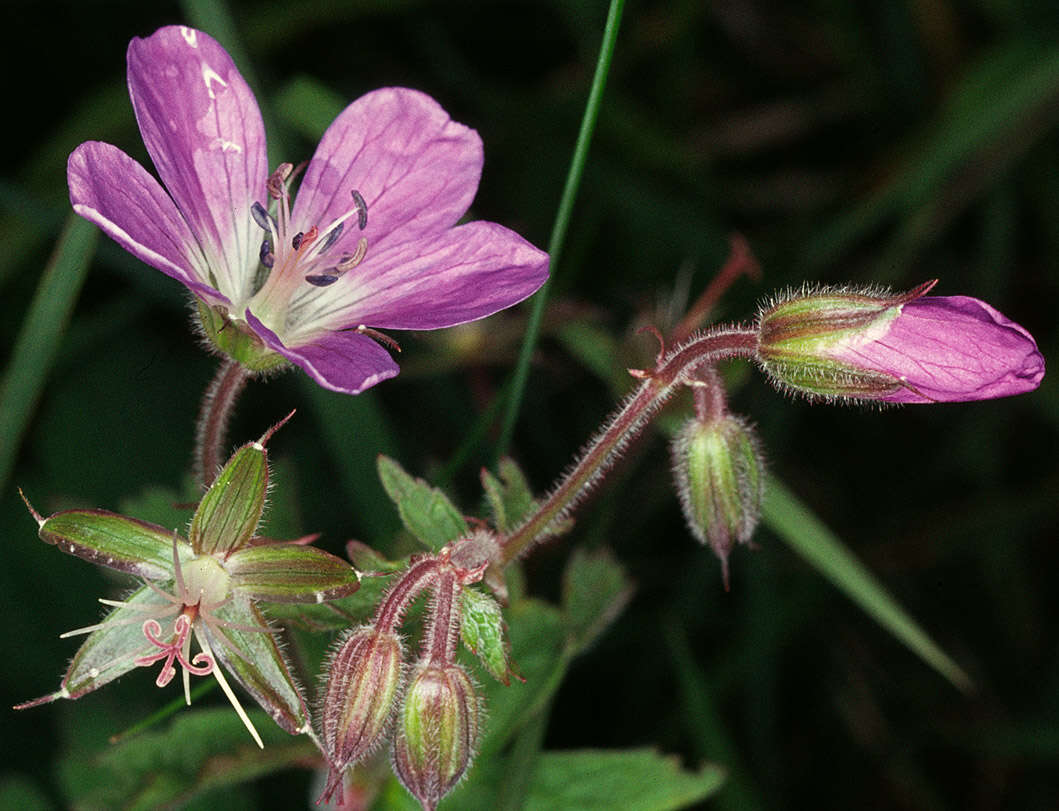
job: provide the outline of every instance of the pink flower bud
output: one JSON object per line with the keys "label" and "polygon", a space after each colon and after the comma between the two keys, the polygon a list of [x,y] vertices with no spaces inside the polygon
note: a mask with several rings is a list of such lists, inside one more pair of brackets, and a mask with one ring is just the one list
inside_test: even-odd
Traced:
{"label": "pink flower bud", "polygon": [[764,465],[756,434],[744,419],[728,414],[713,420],[691,419],[674,439],[672,445],[673,466],[681,504],[690,530],[699,541],[710,546],[721,561],[726,588],[728,581],[727,557],[735,544],[748,542],[758,521],[761,510]]}
{"label": "pink flower bud", "polygon": [[472,760],[479,733],[481,709],[473,684],[463,669],[455,664],[440,665],[428,664],[419,666],[412,678],[401,710],[393,751],[393,768],[404,786],[417,798],[425,811],[433,811],[441,799],[450,792],[466,771]]}
{"label": "pink flower bud", "polygon": [[816,398],[858,399],[900,403],[917,403],[981,400],[1020,394],[1037,388],[1044,374],[1044,362],[1030,333],[982,301],[967,297],[927,297],[931,282],[901,296],[827,289],[789,297],[766,308],[759,314],[759,362],[777,387]]}
{"label": "pink flower bud", "polygon": [[374,750],[386,732],[395,706],[401,681],[403,652],[400,641],[394,633],[380,632],[367,625],[351,630],[330,660],[322,716],[323,745],[332,767],[323,796],[326,801],[340,784],[344,770]]}

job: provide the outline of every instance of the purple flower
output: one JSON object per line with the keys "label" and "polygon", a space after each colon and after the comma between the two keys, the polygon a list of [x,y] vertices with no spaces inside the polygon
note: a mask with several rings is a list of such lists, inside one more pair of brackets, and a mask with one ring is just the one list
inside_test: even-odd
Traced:
{"label": "purple flower", "polygon": [[984,400],[1036,390],[1045,372],[1044,360],[1029,332],[987,304],[971,297],[925,297],[936,282],[929,282],[904,295],[864,294],[843,290],[825,290],[789,297],[763,310],[759,317],[759,361],[777,386],[819,398],[862,399],[895,403],[916,403]]}
{"label": "purple flower", "polygon": [[300,172],[288,163],[269,173],[262,116],[250,89],[225,50],[206,33],[183,27],[164,27],[146,39],[132,39],[127,54],[129,92],[142,137],[164,187],[137,162],[111,144],[87,141],[71,153],[67,177],[74,209],[141,260],[183,283],[197,297],[205,331],[216,344],[250,369],[263,370],[292,361],[329,389],[356,394],[399,371],[380,341],[391,342],[378,329],[424,330],[451,326],[487,316],[529,297],[546,281],[548,257],[513,232],[490,221],[455,224],[466,212],[476,192],[484,157],[478,133],[452,120],[429,95],[403,88],[378,89],[351,103],[328,128],[304,173],[294,203],[290,189]]}

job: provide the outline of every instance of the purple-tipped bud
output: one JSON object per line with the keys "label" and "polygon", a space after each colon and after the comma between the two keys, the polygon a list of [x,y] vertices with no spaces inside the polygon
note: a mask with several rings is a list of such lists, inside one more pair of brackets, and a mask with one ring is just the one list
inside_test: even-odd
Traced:
{"label": "purple-tipped bud", "polygon": [[759,316],[759,363],[777,387],[816,398],[911,403],[983,400],[1018,394],[1036,389],[1044,374],[1044,362],[1030,333],[982,301],[967,297],[926,297],[933,281],[903,295],[864,294],[846,290],[826,290],[789,297],[764,309]]}
{"label": "purple-tipped bud", "polygon": [[367,625],[351,630],[330,659],[322,716],[323,744],[332,769],[322,798],[326,800],[340,786],[343,771],[372,751],[384,737],[396,705],[401,682],[403,653],[400,641],[395,634],[379,632]]}
{"label": "purple-tipped bud", "polygon": [[735,544],[748,542],[759,519],[761,508],[764,467],[759,442],[752,428],[744,419],[728,414],[716,419],[707,421],[691,419],[674,439],[671,446],[674,470],[680,501],[690,530],[700,542],[709,545],[721,561],[726,588],[728,581],[727,557]]}
{"label": "purple-tipped bud", "polygon": [[441,799],[448,794],[464,774],[472,760],[479,733],[481,709],[473,684],[463,669],[457,665],[428,665],[417,668],[408,688],[400,715],[393,747],[393,767],[401,782],[417,799],[425,811],[433,811]]}

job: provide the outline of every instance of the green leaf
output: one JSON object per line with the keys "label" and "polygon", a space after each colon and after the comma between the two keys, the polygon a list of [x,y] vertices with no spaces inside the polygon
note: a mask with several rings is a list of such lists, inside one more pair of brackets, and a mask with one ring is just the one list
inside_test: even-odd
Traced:
{"label": "green leaf", "polygon": [[102,510],[71,510],[57,513],[40,523],[39,534],[41,540],[57,546],[63,551],[91,562],[151,580],[173,577],[174,545],[182,563],[192,559],[191,547],[173,532],[153,524]]}
{"label": "green leaf", "polygon": [[319,753],[306,737],[292,737],[268,722],[264,713],[254,710],[248,713],[267,745],[261,750],[249,739],[241,722],[229,708],[188,710],[181,713],[165,731],[144,733],[122,743],[82,757],[64,760],[61,776],[68,807],[84,809],[149,809],[182,807],[201,794],[314,761]]}
{"label": "green leaf", "polygon": [[359,576],[354,568],[337,557],[315,547],[290,544],[267,544],[244,547],[228,557],[226,564],[234,588],[252,599],[276,602],[319,603],[350,595],[359,588]]}
{"label": "green leaf", "polygon": [[289,669],[272,633],[252,629],[268,627],[260,611],[248,601],[235,599],[220,608],[214,614],[221,622],[205,631],[213,652],[221,663],[271,716],[276,723],[292,734],[301,733],[308,723],[308,713],[303,697],[292,679]]}
{"label": "green leaf", "polygon": [[462,515],[441,490],[432,487],[422,479],[415,478],[405,472],[398,462],[381,454],[377,462],[379,477],[388,495],[395,503],[405,527],[431,550],[437,551],[450,542],[468,533],[468,527]]}
{"label": "green leaf", "polygon": [[479,658],[485,668],[496,680],[506,685],[510,682],[511,669],[509,665],[507,653],[509,645],[505,637],[503,616],[497,601],[485,593],[472,588],[467,588],[461,594],[461,635],[464,645]]}
{"label": "green leaf", "polygon": [[23,433],[33,414],[55,358],[56,352],[95,251],[98,229],[93,225],[71,213],[41,279],[13,347],[8,367],[0,387],[0,489],[7,483]]}
{"label": "green leaf", "polygon": [[545,752],[540,757],[525,808],[529,811],[556,811],[560,809],[591,809],[598,811],[674,811],[705,800],[719,790],[724,783],[725,775],[720,767],[708,763],[696,771],[683,771],[677,757],[664,755],[649,749],[620,751],[584,750],[565,752]]}
{"label": "green leaf", "polygon": [[253,536],[263,513],[268,481],[267,455],[262,442],[252,442],[238,449],[220,472],[200,503],[193,517],[190,532],[191,544],[196,553],[203,554],[230,552],[240,548]]}
{"label": "green leaf", "polygon": [[968,676],[893,599],[879,582],[821,521],[781,483],[772,477],[768,478],[763,514],[764,523],[814,567],[900,641],[961,690],[968,691],[974,686]]}
{"label": "green leaf", "polygon": [[574,649],[580,651],[592,643],[611,623],[621,612],[632,596],[633,588],[622,567],[604,550],[589,553],[579,548],[574,551],[564,573],[562,588],[562,603],[565,619]]}
{"label": "green leaf", "polygon": [[499,479],[483,468],[481,475],[481,480],[496,528],[503,532],[512,531],[531,510],[535,503],[533,494],[524,475],[515,461],[505,456],[499,463]]}

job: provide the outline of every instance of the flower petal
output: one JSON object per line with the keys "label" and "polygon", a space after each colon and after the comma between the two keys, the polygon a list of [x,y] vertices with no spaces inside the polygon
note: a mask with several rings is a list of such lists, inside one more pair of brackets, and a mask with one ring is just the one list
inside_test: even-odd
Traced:
{"label": "flower petal", "polygon": [[384,380],[396,376],[399,369],[386,350],[369,337],[351,330],[325,333],[314,341],[294,348],[286,347],[273,332],[247,310],[246,316],[249,326],[270,348],[302,368],[318,383],[328,389],[349,394],[358,394]]}
{"label": "flower petal", "polygon": [[350,104],[327,129],[308,167],[299,190],[292,217],[295,228],[306,230],[314,224],[322,229],[354,207],[350,192],[358,191],[368,206],[368,222],[363,232],[348,223],[336,250],[354,245],[361,236],[367,239],[370,251],[446,229],[456,223],[470,205],[477,190],[483,159],[481,139],[475,131],[453,120],[429,95],[405,88],[384,88],[365,95]]}
{"label": "flower petal", "polygon": [[184,284],[209,303],[228,303],[226,299],[208,284],[207,263],[191,230],[171,199],[157,181],[140,164],[116,147],[103,142],[87,142],[80,145],[69,157],[67,173],[71,202],[76,213],[95,224],[134,256]]}
{"label": "flower petal", "polygon": [[868,362],[873,367],[896,377],[909,386],[881,399],[891,402],[947,402],[980,400],[1015,395],[1036,389],[1045,373],[1044,361],[1031,334],[984,302],[970,297],[924,297],[906,303],[885,336],[857,349],[855,362]]}
{"label": "flower petal", "polygon": [[508,229],[492,222],[472,222],[412,243],[396,245],[382,254],[374,254],[336,283],[295,304],[299,322],[333,329],[362,324],[377,328],[422,330],[448,327],[482,318],[518,303],[534,293],[548,278],[548,256]]}
{"label": "flower petal", "polygon": [[216,288],[233,301],[249,297],[261,239],[250,213],[252,202],[265,199],[265,183],[268,173],[263,122],[254,96],[226,51],[210,36],[187,27],[163,27],[147,39],[132,39],[127,52],[129,92],[143,139],[160,177],[200,243],[214,275]]}

